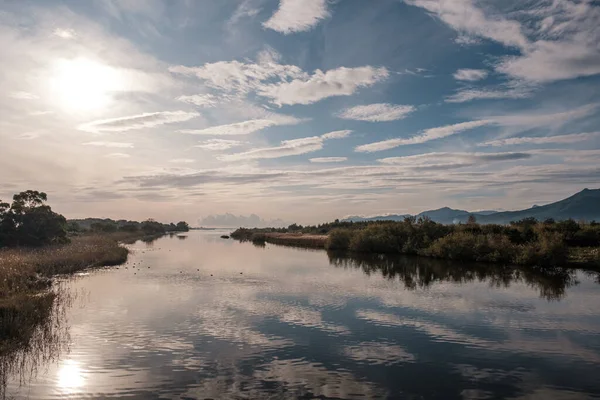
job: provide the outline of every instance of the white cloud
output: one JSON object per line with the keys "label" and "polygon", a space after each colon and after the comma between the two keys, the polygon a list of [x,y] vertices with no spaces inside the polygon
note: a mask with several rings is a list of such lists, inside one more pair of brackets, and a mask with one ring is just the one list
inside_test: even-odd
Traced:
{"label": "white cloud", "polygon": [[167,111],[163,112],[146,113],[138,115],[102,120],[94,121],[80,125],[77,129],[90,132],[121,132],[131,130],[146,128],[150,128],[161,125],[171,123],[184,122],[199,116],[197,112],[174,111]]}
{"label": "white cloud", "polygon": [[266,81],[273,80],[287,81],[289,79],[304,78],[308,75],[295,65],[283,65],[271,60],[267,62],[257,63],[246,63],[234,60],[235,61],[221,61],[213,63],[208,63],[198,67],[174,66],[169,67],[169,71],[173,73],[188,76],[193,76],[203,81],[207,86],[221,91],[236,92],[244,94],[261,87]]}
{"label": "white cloud", "polygon": [[319,158],[313,158],[308,160],[312,163],[335,163],[347,161],[347,157],[321,157]]}
{"label": "white cloud", "polygon": [[531,154],[520,152],[480,153],[474,153],[458,152],[454,153],[446,152],[434,152],[415,155],[399,157],[392,157],[377,160],[383,164],[398,165],[420,169],[430,168],[433,169],[458,168],[468,167],[478,164],[485,164],[495,162],[513,161],[531,158]]}
{"label": "white cloud", "polygon": [[202,107],[212,107],[216,106],[219,102],[217,96],[210,94],[198,94],[196,95],[184,95],[177,98],[178,101],[180,101]]}
{"label": "white cloud", "polygon": [[235,25],[243,18],[252,18],[256,16],[261,10],[252,6],[250,1],[244,1],[238,6],[233,14],[227,22],[227,26],[231,29]]}
{"label": "white cloud", "polygon": [[355,148],[355,151],[360,152],[368,152],[366,153],[381,151],[390,149],[404,145],[418,144],[450,136],[464,131],[491,124],[493,122],[489,120],[481,120],[479,121],[473,121],[456,124],[433,128],[425,130],[419,135],[406,139],[392,139],[359,146]]}
{"label": "white cloud", "polygon": [[203,135],[246,135],[270,127],[284,125],[294,125],[303,121],[294,117],[273,114],[271,119],[257,119],[206,128],[196,130],[190,129],[180,130],[177,132],[186,134]]}
{"label": "white cloud", "polygon": [[508,99],[518,99],[530,97],[533,93],[533,87],[525,85],[521,86],[512,85],[514,87],[504,88],[485,88],[477,89],[469,88],[460,90],[455,94],[446,98],[445,102],[454,103],[461,103],[481,99],[479,100]]}
{"label": "white cloud", "polygon": [[[566,41],[550,42],[542,41],[536,42],[524,56],[508,57],[498,64],[497,71],[516,78],[539,82],[549,82],[595,75],[600,73],[600,51],[594,45],[587,43],[579,43],[573,40]],[[594,40],[600,40],[600,35]]]}
{"label": "white cloud", "polygon": [[177,159],[173,159],[169,160],[170,163],[185,164],[193,163],[197,160],[184,158],[179,158]]}
{"label": "white cloud", "polygon": [[406,3],[426,10],[460,33],[490,39],[508,46],[523,48],[528,45],[528,40],[522,32],[520,23],[514,21],[508,20],[499,15],[490,16],[485,14],[483,11],[475,6],[472,0],[405,0]]}
{"label": "white cloud", "polygon": [[221,156],[220,159],[224,161],[230,161],[279,158],[288,156],[299,155],[321,150],[326,140],[346,138],[352,131],[334,131],[318,136],[290,140],[282,141],[280,146],[253,149],[246,152]]}
{"label": "white cloud", "polygon": [[90,146],[104,147],[113,148],[132,148],[134,147],[133,143],[116,142],[104,141],[95,141],[91,142],[83,143],[83,145]]}
{"label": "white cloud", "polygon": [[371,86],[387,78],[389,74],[388,69],[369,66],[350,68],[342,67],[327,71],[315,70],[313,74],[306,73],[299,66],[279,64],[280,54],[269,48],[258,53],[256,63],[233,61],[223,61],[212,63],[208,63],[198,67],[174,66],[169,67],[170,73],[193,77],[201,80],[208,87],[220,92],[219,97],[225,92],[230,96],[245,96],[252,92],[260,96],[268,98],[274,104],[278,105],[311,104],[327,97],[349,95],[355,93],[359,88]]}
{"label": "white cloud", "polygon": [[600,132],[590,132],[586,133],[540,137],[517,137],[488,141],[477,145],[480,146],[493,146],[495,147],[512,145],[531,144],[563,144],[581,142],[600,136]]}
{"label": "white cloud", "polygon": [[106,157],[113,158],[129,158],[130,156],[129,154],[123,153],[109,153],[111,154],[107,154]]}
{"label": "white cloud", "polygon": [[74,30],[72,29],[65,29],[57,28],[53,31],[53,35],[54,35],[63,39],[71,39],[75,38],[76,34]]}
{"label": "white cloud", "polygon": [[459,69],[453,75],[456,80],[467,81],[478,81],[484,79],[488,76],[488,72],[486,70],[478,69]]}
{"label": "white cloud", "polygon": [[413,106],[409,105],[395,105],[387,103],[379,103],[375,104],[357,106],[344,110],[337,116],[344,119],[365,121],[374,122],[378,122],[399,120],[404,118],[417,109]]}
{"label": "white cloud", "polygon": [[508,15],[514,19],[509,19],[498,12],[494,14],[490,6],[485,9],[477,7],[473,0],[404,0],[409,4],[423,8],[431,13],[462,35],[486,38],[520,50],[520,55],[504,57],[496,66],[496,70],[516,79],[522,79],[534,82],[548,82],[579,77],[595,75],[600,73],[600,48],[596,45],[600,40],[600,9],[589,1],[559,1],[532,3],[517,12]]}
{"label": "white cloud", "polygon": [[487,119],[503,126],[512,126],[534,128],[534,127],[555,126],[563,125],[572,120],[582,118],[589,115],[593,112],[595,112],[600,105],[600,103],[593,104],[590,104],[566,111],[554,113],[523,113],[500,116],[495,116],[487,117]]}
{"label": "white cloud", "polygon": [[312,152],[323,149],[323,138],[318,136],[282,141],[280,146],[253,149],[246,152],[222,156],[220,159],[224,161],[233,161],[259,159],[270,159],[303,154]]}
{"label": "white cloud", "polygon": [[307,79],[294,79],[290,81],[273,84],[267,84],[261,87],[257,93],[261,96],[271,99],[273,103],[278,105],[311,104],[328,97],[337,96],[344,96],[351,95],[356,92],[359,88],[371,86],[378,82],[384,80],[390,75],[386,68],[377,68],[369,66],[364,67],[350,68],[342,67],[324,72],[317,70]]}
{"label": "white cloud", "polygon": [[321,137],[324,139],[334,139],[345,138],[349,136],[353,131],[351,130],[342,130],[338,131],[335,131],[324,134]]}
{"label": "white cloud", "polygon": [[194,146],[195,147],[207,150],[216,151],[223,150],[227,150],[231,148],[240,146],[247,143],[240,141],[235,140],[217,139],[211,139],[206,141],[205,141],[198,145]]}
{"label": "white cloud", "polygon": [[40,97],[36,95],[28,92],[22,91],[17,91],[9,94],[9,97],[20,100],[36,100]]}
{"label": "white cloud", "polygon": [[280,0],[279,7],[269,20],[263,23],[264,27],[286,34],[310,30],[322,20],[328,17],[329,13],[327,7],[327,0]]}

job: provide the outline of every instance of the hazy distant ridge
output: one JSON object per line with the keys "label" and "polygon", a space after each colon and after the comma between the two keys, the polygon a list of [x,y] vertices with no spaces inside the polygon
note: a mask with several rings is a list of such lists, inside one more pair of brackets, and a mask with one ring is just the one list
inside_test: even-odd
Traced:
{"label": "hazy distant ridge", "polygon": [[[474,215],[479,223],[496,223],[503,224],[529,217],[533,217],[539,220],[550,218],[557,220],[561,220],[570,219],[591,221],[593,220],[600,221],[600,189],[585,189],[570,197],[553,203],[542,206],[535,206],[528,209],[516,211],[497,212],[491,211],[471,212],[463,210],[453,209],[446,207],[434,210],[429,210],[416,215],[417,218],[427,216],[436,222],[448,224],[467,221],[469,215]],[[344,221],[354,221],[401,220],[410,215],[405,214],[401,215],[390,215],[367,217],[362,217],[354,216],[344,219]]]}

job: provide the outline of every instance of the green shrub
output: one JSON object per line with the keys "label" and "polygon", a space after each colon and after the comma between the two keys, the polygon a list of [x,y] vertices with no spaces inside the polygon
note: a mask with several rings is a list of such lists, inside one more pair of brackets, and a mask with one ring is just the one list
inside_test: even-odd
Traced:
{"label": "green shrub", "polygon": [[564,266],[568,260],[568,248],[560,234],[555,232],[544,232],[540,236],[538,241],[522,245],[514,261],[517,264],[525,265],[548,266]]}
{"label": "green shrub", "polygon": [[329,250],[347,250],[350,248],[350,244],[354,234],[354,232],[348,229],[340,228],[332,230],[329,234],[325,247]]}

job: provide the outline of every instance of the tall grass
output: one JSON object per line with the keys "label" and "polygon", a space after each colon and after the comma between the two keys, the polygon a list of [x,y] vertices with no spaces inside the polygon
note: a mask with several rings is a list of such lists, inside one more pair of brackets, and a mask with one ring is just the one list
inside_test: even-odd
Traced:
{"label": "tall grass", "polygon": [[50,282],[48,278],[57,274],[67,274],[93,267],[117,265],[126,262],[128,255],[128,250],[119,244],[119,239],[126,237],[119,235],[91,235],[74,237],[69,244],[51,246],[40,248],[21,248],[0,250],[0,299],[4,299],[12,295],[25,292],[34,292],[48,286]]}

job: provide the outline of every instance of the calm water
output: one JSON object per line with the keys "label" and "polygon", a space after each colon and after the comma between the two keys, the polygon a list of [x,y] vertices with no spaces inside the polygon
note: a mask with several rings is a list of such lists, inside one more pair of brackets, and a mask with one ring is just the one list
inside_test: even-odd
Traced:
{"label": "calm water", "polygon": [[37,345],[14,368],[7,387],[8,397],[39,399],[91,398],[174,399],[384,398],[429,399],[600,399],[600,288],[598,275],[560,271],[549,274],[457,265],[427,259],[377,258],[349,259],[321,252],[270,246],[264,248],[219,238],[220,232],[195,232],[184,238],[166,237],[151,244],[137,243],[127,266],[90,272],[62,284],[66,297],[51,320],[52,339],[62,343],[48,351]]}

